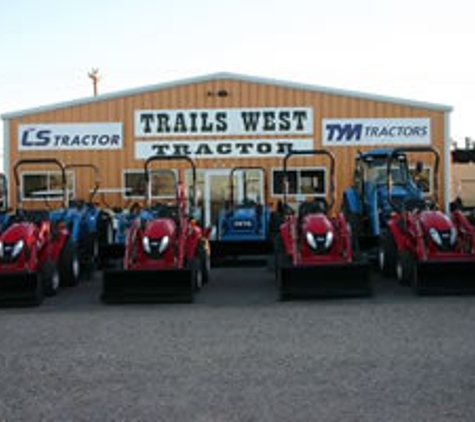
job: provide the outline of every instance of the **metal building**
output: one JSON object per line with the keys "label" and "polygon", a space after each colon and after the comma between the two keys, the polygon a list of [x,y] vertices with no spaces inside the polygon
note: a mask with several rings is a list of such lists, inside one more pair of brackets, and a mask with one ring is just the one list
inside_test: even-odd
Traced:
{"label": "metal building", "polygon": [[[229,170],[236,166],[258,166],[267,169],[268,201],[274,204],[282,197],[282,158],[291,149],[327,148],[335,154],[338,169],[336,199],[340,199],[343,191],[351,182],[354,159],[358,152],[374,148],[407,145],[433,145],[441,155],[440,194],[441,205],[447,205],[450,198],[450,173],[449,106],[275,80],[225,73],[209,75],[107,94],[5,114],[4,118],[4,168],[10,182],[10,202],[14,206],[18,200],[12,170],[17,161],[26,158],[54,157],[66,164],[92,163],[101,169],[101,187],[105,192],[102,197],[107,204],[121,206],[129,201],[140,200],[144,193],[142,184],[144,159],[155,154],[185,154],[195,158],[198,171],[198,189],[204,212],[204,223],[210,224],[227,196]],[[311,192],[325,193],[327,186],[324,166],[310,157],[303,157],[293,163],[291,194],[303,197]],[[54,189],[58,176],[56,170],[42,166],[21,172],[19,190],[24,204],[37,205],[43,201],[33,194],[38,189]],[[157,169],[152,180],[151,193],[156,200],[173,195],[171,186],[182,164],[169,161],[169,168]],[[87,197],[93,182],[92,173],[68,174],[69,192],[76,197]],[[264,180],[256,173],[256,195],[264,195]]]}

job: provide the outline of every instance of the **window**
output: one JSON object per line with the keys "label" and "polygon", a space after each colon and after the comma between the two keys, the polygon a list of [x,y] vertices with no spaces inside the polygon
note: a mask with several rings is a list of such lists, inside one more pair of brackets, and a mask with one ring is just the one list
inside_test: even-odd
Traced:
{"label": "window", "polygon": [[[37,200],[52,199],[61,199],[62,179],[60,172],[53,172],[43,171],[45,172],[29,173],[22,173],[22,200]],[[73,173],[67,172],[66,176],[67,182],[68,199],[72,199],[75,191],[74,184],[74,177]]]}
{"label": "window", "polygon": [[[203,205],[205,185],[204,178],[205,180],[205,173],[203,170],[197,169],[196,172],[196,203],[198,207],[202,207]],[[188,197],[190,198],[192,190],[192,170],[188,168],[185,172],[185,184],[188,188]]]}
{"label": "window", "polygon": [[[288,194],[293,195],[324,196],[326,192],[326,169],[301,169],[297,170],[287,170],[288,178]],[[272,170],[273,177],[272,190],[273,195],[284,195],[284,172],[281,170]]]}
{"label": "window", "polygon": [[418,174],[415,165],[411,165],[409,169],[411,176],[416,183],[417,186],[421,189],[425,196],[432,194],[432,169],[427,166],[423,168],[421,173]]}
{"label": "window", "polygon": [[[152,170],[149,174],[150,180],[151,198],[174,198],[176,194],[176,172],[173,170]],[[139,170],[135,171],[133,170],[129,170],[124,172],[125,197],[145,197],[146,182],[145,181],[144,172]]]}

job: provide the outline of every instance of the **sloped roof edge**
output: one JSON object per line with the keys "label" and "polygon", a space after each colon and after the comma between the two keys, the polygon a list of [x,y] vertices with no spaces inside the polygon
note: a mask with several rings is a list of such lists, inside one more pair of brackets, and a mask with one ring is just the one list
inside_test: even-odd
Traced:
{"label": "sloped roof edge", "polygon": [[68,107],[90,104],[107,100],[136,95],[148,92],[172,88],[180,86],[209,82],[216,80],[236,80],[251,83],[276,86],[292,89],[336,95],[368,100],[393,103],[400,105],[434,110],[446,112],[452,112],[451,106],[420,101],[387,96],[327,87],[302,83],[291,82],[268,78],[258,77],[226,72],[221,72],[202,76],[188,78],[129,89],[63,102],[31,108],[23,110],[6,113],[2,115],[2,119],[6,120]]}

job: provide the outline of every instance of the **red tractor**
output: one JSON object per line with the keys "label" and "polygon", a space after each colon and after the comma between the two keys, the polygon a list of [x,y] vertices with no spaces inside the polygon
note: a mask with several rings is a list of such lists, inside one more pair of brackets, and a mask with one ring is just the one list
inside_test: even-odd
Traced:
{"label": "red tractor", "polygon": [[[372,286],[369,274],[370,266],[368,260],[359,253],[356,240],[352,235],[350,227],[342,213],[331,216],[330,211],[334,203],[335,179],[335,160],[333,155],[325,150],[302,150],[289,152],[284,159],[284,201],[283,205],[284,219],[276,239],[276,268],[280,300],[295,297],[367,296],[372,295]],[[287,164],[291,156],[316,155],[325,157],[329,167],[328,200],[320,194],[300,204],[297,213],[287,203],[289,183]]]}
{"label": "red tractor", "polygon": [[[437,208],[439,154],[433,147],[410,147],[396,149],[389,159],[387,168],[388,200],[394,210],[388,224],[387,232],[382,235],[380,244],[379,261],[381,269],[388,275],[395,273],[401,284],[410,286],[416,294],[459,293],[475,293],[475,229],[459,209],[453,209],[449,215]],[[408,153],[429,154],[433,157],[432,201],[424,199],[404,201],[394,199],[392,181],[393,169],[392,165],[402,154],[407,155]],[[422,173],[423,167],[422,162],[418,162],[416,175]],[[417,180],[413,178],[413,184],[417,185]]]}
{"label": "red tractor", "polygon": [[[144,170],[147,187],[146,199],[147,207],[139,211],[127,232],[123,270],[105,270],[101,300],[107,303],[122,302],[149,302],[178,301],[193,302],[195,293],[209,280],[210,258],[207,233],[203,232],[194,219],[195,203],[196,169],[193,161],[188,156],[155,156],[146,160]],[[154,162],[165,160],[185,160],[190,164],[192,171],[191,213],[183,182],[176,183],[176,200],[174,204],[150,204],[149,197],[150,184],[149,167]]]}
{"label": "red tractor", "polygon": [[18,208],[9,225],[0,235],[0,304],[20,304],[41,305],[45,295],[51,296],[56,294],[60,285],[68,286],[77,285],[79,278],[79,261],[68,230],[65,224],[52,222],[49,217],[49,210],[23,210],[21,203],[19,168],[25,165],[49,164],[59,167],[61,180],[61,190],[63,194],[63,202],[66,198],[66,177],[64,167],[57,159],[25,159],[16,163],[14,167],[14,175],[17,188],[17,196]]}

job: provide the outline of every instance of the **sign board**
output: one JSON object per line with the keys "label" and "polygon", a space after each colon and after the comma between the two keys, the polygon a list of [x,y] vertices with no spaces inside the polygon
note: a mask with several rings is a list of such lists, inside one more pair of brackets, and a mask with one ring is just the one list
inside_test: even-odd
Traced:
{"label": "sign board", "polygon": [[314,142],[312,138],[287,138],[283,139],[239,139],[205,140],[199,139],[189,140],[169,140],[147,141],[135,141],[135,159],[146,159],[155,155],[186,155],[198,159],[235,158],[275,157],[282,156],[293,150],[308,149],[314,149]]}
{"label": "sign board", "polygon": [[44,124],[25,124],[19,125],[18,134],[18,150],[23,151],[52,150],[102,150],[121,149],[123,146],[123,124],[118,122],[115,123],[105,122],[103,123],[81,123],[59,124],[54,123]]}
{"label": "sign board", "polygon": [[379,145],[392,144],[430,145],[431,141],[431,123],[430,118],[377,118],[373,119],[322,119],[322,145],[329,146]]}
{"label": "sign board", "polygon": [[198,136],[264,136],[289,135],[296,136],[313,135],[314,130],[313,117],[313,108],[309,107],[288,108],[239,108],[205,109],[135,110],[134,134],[136,138],[143,138],[148,137],[159,138]]}

